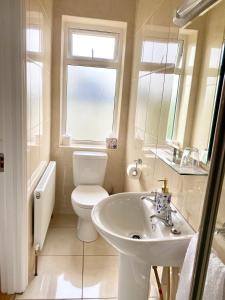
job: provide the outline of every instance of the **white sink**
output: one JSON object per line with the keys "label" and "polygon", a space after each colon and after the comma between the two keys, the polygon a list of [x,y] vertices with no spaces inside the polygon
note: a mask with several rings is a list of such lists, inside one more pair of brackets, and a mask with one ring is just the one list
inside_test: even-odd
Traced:
{"label": "white sink", "polygon": [[[140,200],[141,196],[148,195],[145,193],[123,193],[110,196],[96,205],[93,209],[92,214],[92,219],[99,233],[113,246],[120,252],[120,264],[119,291],[118,300],[144,300],[148,299],[149,279],[150,266],[181,266],[190,240],[194,233],[191,227],[179,213],[173,213],[173,219],[174,227],[182,233],[178,235],[171,233],[171,228],[165,226],[159,219],[153,218],[151,221],[150,216],[155,214],[152,203],[145,200]],[[142,239],[135,239],[131,237],[134,235],[140,236]],[[172,209],[176,208],[171,205]]]}

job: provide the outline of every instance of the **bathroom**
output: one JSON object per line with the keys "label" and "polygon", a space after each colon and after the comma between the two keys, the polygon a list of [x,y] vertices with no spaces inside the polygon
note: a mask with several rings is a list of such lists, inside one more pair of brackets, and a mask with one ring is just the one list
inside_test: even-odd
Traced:
{"label": "bathroom", "polygon": [[[214,294],[203,295],[204,282],[210,291],[205,277],[211,250],[221,262],[225,264],[225,200],[225,188],[223,184],[224,162],[224,130],[223,117],[225,56],[224,51],[225,1],[163,0],[2,0],[0,4],[0,29],[2,40],[0,59],[0,210],[0,299],[116,299],[120,300],[175,299],[225,299],[214,296],[222,293],[217,280]],[[173,222],[179,219],[186,227],[169,227],[156,217],[152,219],[153,225],[169,232],[175,229],[179,234],[170,233],[169,245],[163,240],[159,241],[159,248],[152,255],[155,259],[154,263],[147,262],[152,245],[145,251],[151,241],[146,232],[137,231],[152,214],[149,196],[158,192],[171,196],[171,215]],[[54,202],[41,249],[36,248],[35,231],[44,216],[35,214],[35,192],[50,162],[55,162]],[[122,234],[125,226],[131,226],[130,234],[137,235],[141,240],[132,240],[130,235],[123,240],[131,243],[131,251],[134,257],[139,246],[143,248],[146,263],[137,266],[126,259],[120,247],[113,244],[118,234],[112,239],[98,224],[101,208],[107,210],[108,215],[102,219]],[[191,237],[199,231],[198,255],[195,262],[195,272],[190,271],[190,276],[193,280],[191,295],[184,288],[185,297],[181,297],[182,265]],[[81,217],[74,204],[72,193],[81,185],[98,185],[97,193],[101,199],[91,205],[87,202],[89,223],[81,224]],[[84,156],[89,167],[93,166],[103,173],[97,183],[93,181],[93,173],[87,182],[79,176],[86,165],[81,165]],[[181,228],[188,228],[190,234],[186,238]],[[132,274],[131,265],[138,273]],[[170,260],[182,260],[171,264]],[[105,203],[111,204],[108,211]],[[141,206],[145,208],[142,216]]]}

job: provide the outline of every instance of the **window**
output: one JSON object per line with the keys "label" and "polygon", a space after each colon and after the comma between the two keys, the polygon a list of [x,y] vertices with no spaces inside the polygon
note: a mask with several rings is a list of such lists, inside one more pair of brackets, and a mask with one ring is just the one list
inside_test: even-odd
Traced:
{"label": "window", "polygon": [[[113,60],[115,57],[115,51],[116,37],[112,35],[111,37],[108,33],[104,34],[104,35],[97,32],[88,31],[86,32],[80,30],[72,33],[72,56],[103,59]],[[79,47],[76,46],[79,45]]]}
{"label": "window", "polygon": [[143,42],[143,47],[142,62],[147,63],[156,63],[160,64],[164,63],[169,63],[174,64],[176,61],[178,50],[179,45],[175,42],[168,42],[170,43],[163,41],[164,42],[158,41],[152,41],[147,40]]}
{"label": "window", "polygon": [[[138,82],[137,101],[135,123],[135,137],[144,141],[146,147],[154,144],[157,139],[154,133],[158,131],[158,121],[160,118],[161,101],[168,103],[170,96],[170,91],[169,87],[173,78],[178,79],[175,75],[181,63],[182,46],[182,42],[175,39],[157,38],[146,36],[142,39],[141,51],[139,77]],[[170,107],[171,111],[168,120],[168,136],[173,128],[174,124],[171,122],[176,103],[176,98],[173,94]],[[165,138],[160,137],[161,140]]]}
{"label": "window", "polygon": [[27,109],[28,113],[27,115],[28,133],[27,137],[30,144],[34,145],[40,142],[40,137],[43,133],[43,74],[44,67],[43,60],[43,28],[38,22],[35,16],[30,17],[29,27],[26,28],[26,64],[27,86]]}
{"label": "window", "polygon": [[104,143],[106,138],[111,134],[117,136],[117,127],[118,106],[120,95],[120,90],[122,79],[122,68],[125,34],[124,27],[117,27],[97,25],[81,23],[64,23],[64,46],[63,69],[63,89],[62,134],[70,134],[74,143]]}
{"label": "window", "polygon": [[27,28],[26,31],[27,50],[27,51],[35,53],[40,53],[41,51],[41,42],[42,36],[40,28],[37,26],[32,26],[34,27]]}

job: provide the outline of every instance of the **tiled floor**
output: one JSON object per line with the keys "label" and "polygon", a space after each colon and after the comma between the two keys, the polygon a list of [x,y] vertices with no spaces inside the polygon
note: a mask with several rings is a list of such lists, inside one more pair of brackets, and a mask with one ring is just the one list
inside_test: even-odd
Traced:
{"label": "tiled floor", "polygon": [[[118,252],[100,237],[95,242],[89,243],[84,243],[78,240],[76,236],[76,220],[74,215],[55,215],[52,220],[47,235],[46,240],[39,259],[38,272],[38,276],[33,278],[26,291],[22,295],[18,295],[16,299],[87,299],[91,300],[104,299],[117,299],[118,264],[119,260]],[[157,290],[153,281],[151,288],[150,299],[159,299]]]}

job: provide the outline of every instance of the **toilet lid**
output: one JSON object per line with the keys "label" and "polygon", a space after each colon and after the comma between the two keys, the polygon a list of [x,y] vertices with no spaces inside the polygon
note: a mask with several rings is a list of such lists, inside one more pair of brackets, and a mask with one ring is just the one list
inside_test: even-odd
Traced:
{"label": "toilet lid", "polygon": [[73,201],[78,205],[85,208],[89,208],[94,206],[95,205],[100,201],[105,198],[108,197],[108,194],[106,190],[100,186],[96,185],[80,185],[74,189],[71,196]]}

